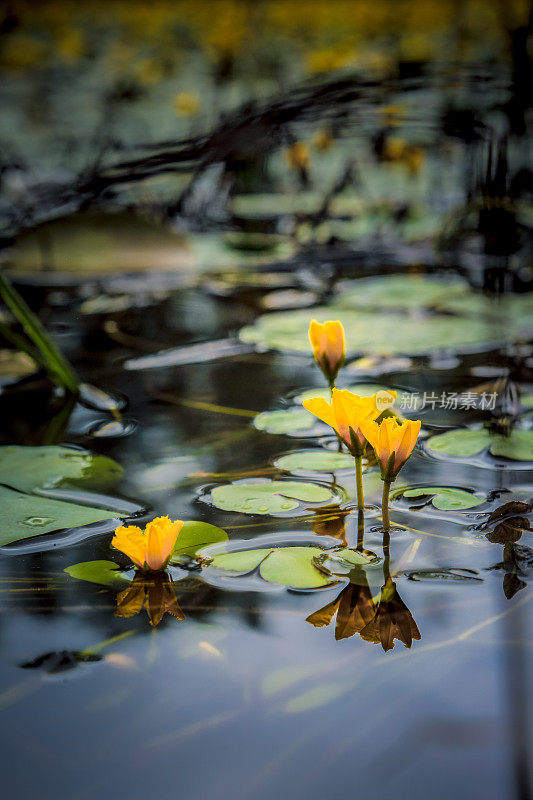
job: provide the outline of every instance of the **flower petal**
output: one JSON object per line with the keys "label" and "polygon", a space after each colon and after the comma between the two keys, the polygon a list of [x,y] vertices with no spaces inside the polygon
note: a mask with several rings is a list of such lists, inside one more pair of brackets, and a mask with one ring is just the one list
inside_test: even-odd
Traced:
{"label": "flower petal", "polygon": [[145,558],[145,539],[142,530],[136,526],[121,526],[115,530],[115,534],[111,542],[112,546],[126,555],[132,560],[134,564],[141,568],[144,568]]}
{"label": "flower petal", "polygon": [[149,568],[154,571],[161,570],[166,564],[171,554],[182,526],[184,522],[180,521],[172,522],[168,516],[156,518],[146,525],[146,562]]}

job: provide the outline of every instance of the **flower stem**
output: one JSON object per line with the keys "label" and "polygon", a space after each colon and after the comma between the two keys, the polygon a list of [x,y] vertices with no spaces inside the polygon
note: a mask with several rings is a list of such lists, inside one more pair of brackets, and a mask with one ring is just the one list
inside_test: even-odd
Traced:
{"label": "flower stem", "polygon": [[389,499],[390,485],[391,485],[389,481],[383,481],[382,508],[383,530],[387,532],[390,530],[389,507]]}
{"label": "flower stem", "polygon": [[362,459],[362,455],[357,455],[359,456],[355,456],[356,478],[357,497],[358,503],[358,509],[363,511],[364,507],[364,497],[363,480]]}

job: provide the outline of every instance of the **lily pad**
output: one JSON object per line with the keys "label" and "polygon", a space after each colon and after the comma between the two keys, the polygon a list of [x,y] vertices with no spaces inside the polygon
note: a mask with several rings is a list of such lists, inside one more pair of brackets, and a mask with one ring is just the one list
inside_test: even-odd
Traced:
{"label": "lily pad", "polygon": [[115,562],[104,560],[94,560],[96,561],[81,562],[70,566],[64,569],[67,574],[76,579],[107,586],[115,586],[121,583],[127,582],[127,578],[120,568]]}
{"label": "lily pad", "polygon": [[305,409],[297,407],[285,410],[262,412],[255,417],[252,424],[256,429],[275,434],[291,434],[298,431],[310,430],[316,426],[316,418]]}
{"label": "lily pad", "polygon": [[363,551],[348,548],[344,548],[329,555],[329,557],[335,560],[340,559],[341,561],[353,566],[359,567],[377,563],[380,559],[373,553],[367,550]]}
{"label": "lily pad", "polygon": [[121,515],[115,511],[77,505],[73,503],[25,494],[0,485],[0,546],[28,538],[61,530],[89,525],[94,523],[117,518]]}
{"label": "lily pad", "polygon": [[305,471],[316,472],[332,472],[342,469],[354,469],[354,459],[350,454],[343,452],[338,452],[321,449],[315,449],[313,450],[302,450],[282,456],[274,461],[274,466],[279,469],[291,472]]}
{"label": "lily pad", "polygon": [[499,456],[514,460],[529,461],[533,461],[533,430],[518,430],[514,429],[509,437],[497,436],[493,436],[489,451],[495,456]]}
{"label": "lily pad", "polygon": [[465,282],[445,280],[418,275],[406,275],[402,274],[360,279],[341,285],[339,295],[335,302],[336,306],[350,309],[357,308],[363,309],[374,308],[384,309],[389,308],[396,309],[403,308],[412,310],[433,307],[448,308],[447,302],[466,294],[474,294]]}
{"label": "lily pad", "polygon": [[205,522],[199,521],[185,521],[180,532],[170,560],[172,563],[176,563],[184,556],[194,556],[198,550],[211,544],[228,540],[227,534],[223,529]]}
{"label": "lily pad", "polygon": [[318,569],[314,562],[315,558],[324,554],[322,549],[314,547],[305,547],[291,546],[272,549],[262,549],[220,554],[214,557],[212,566],[225,570],[242,574],[250,572],[258,567],[261,577],[266,581],[296,588],[316,588],[328,585],[333,581],[331,575]]}
{"label": "lily pad", "polygon": [[0,451],[0,483],[25,492],[40,494],[46,494],[55,489],[82,487],[89,490],[99,490],[115,485],[123,478],[123,468],[114,461],[104,456],[92,454],[89,451],[57,446],[1,446]]}
{"label": "lily pad", "polygon": [[459,457],[468,457],[477,455],[488,449],[492,455],[520,461],[528,461],[533,460],[533,430],[513,430],[508,437],[492,434],[486,429],[473,430],[465,429],[458,429],[434,436],[428,439],[426,446],[429,452]]}
{"label": "lily pad", "polygon": [[403,491],[403,497],[432,497],[431,501],[433,506],[440,510],[463,510],[475,507],[485,502],[485,498],[480,498],[467,491],[446,487],[421,487]]}
{"label": "lily pad", "polygon": [[[346,335],[346,346],[348,354],[383,355],[423,355],[438,349],[458,351],[467,351],[473,347],[488,348],[511,340],[518,334],[528,331],[532,321],[526,316],[511,316],[503,334],[495,323],[497,319],[438,314],[413,317],[392,311],[387,313],[364,310],[351,310],[330,305],[313,309],[313,317],[322,322],[334,318],[342,322]],[[308,331],[310,314],[308,310],[295,310],[265,314],[258,318],[254,324],[241,329],[240,336],[243,341],[285,352],[310,353]]]}
{"label": "lily pad", "polygon": [[301,502],[322,503],[330,501],[333,495],[331,491],[325,487],[317,484],[297,481],[275,481],[253,482],[244,481],[215,487],[211,492],[211,501],[216,507],[226,511],[236,511],[251,514],[276,514],[297,509]]}

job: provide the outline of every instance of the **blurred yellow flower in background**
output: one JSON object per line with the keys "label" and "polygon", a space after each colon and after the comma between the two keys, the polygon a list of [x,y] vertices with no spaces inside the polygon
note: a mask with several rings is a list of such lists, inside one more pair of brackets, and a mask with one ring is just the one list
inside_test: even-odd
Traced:
{"label": "blurred yellow flower in background", "polygon": [[315,360],[329,383],[333,384],[345,359],[345,335],[343,326],[340,321],[327,321],[321,324],[316,320],[312,320],[309,329],[309,339],[312,347]]}

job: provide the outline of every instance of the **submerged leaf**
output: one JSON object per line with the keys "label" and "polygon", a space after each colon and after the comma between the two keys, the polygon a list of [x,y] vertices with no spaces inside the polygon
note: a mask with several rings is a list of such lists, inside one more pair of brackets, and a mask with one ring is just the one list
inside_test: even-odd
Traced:
{"label": "submerged leaf", "polygon": [[317,484],[297,481],[275,481],[253,482],[244,481],[215,487],[211,492],[211,501],[216,507],[226,511],[237,511],[252,514],[275,514],[297,509],[301,502],[322,503],[330,501],[333,495],[331,491],[325,487]]}

